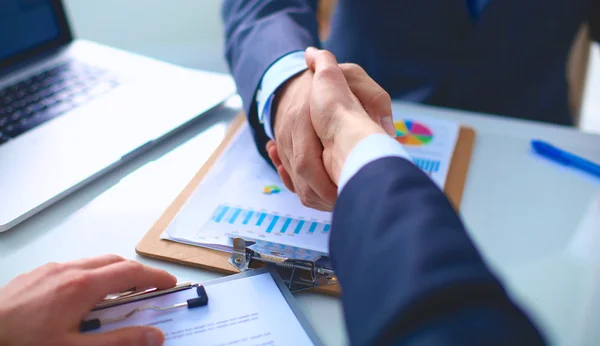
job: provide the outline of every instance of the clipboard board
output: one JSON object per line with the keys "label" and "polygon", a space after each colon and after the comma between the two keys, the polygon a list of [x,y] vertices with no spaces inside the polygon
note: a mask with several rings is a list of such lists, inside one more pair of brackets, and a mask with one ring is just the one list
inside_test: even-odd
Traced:
{"label": "clipboard board", "polygon": [[[246,121],[245,115],[241,112],[232,122],[224,139],[220,145],[183,190],[141,240],[136,247],[136,251],[139,255],[226,274],[240,273],[228,260],[233,256],[229,253],[161,239],[160,236],[177,214],[196,189],[200,183],[234,138],[236,133]],[[475,132],[472,128],[461,126],[446,181],[444,191],[456,210],[459,210],[475,141]],[[328,294],[337,295],[341,292],[338,284],[314,288],[315,291]]]}

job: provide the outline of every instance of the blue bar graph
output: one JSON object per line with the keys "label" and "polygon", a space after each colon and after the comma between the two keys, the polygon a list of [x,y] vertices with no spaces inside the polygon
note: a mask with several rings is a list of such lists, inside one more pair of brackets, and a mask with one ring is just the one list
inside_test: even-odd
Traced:
{"label": "blue bar graph", "polygon": [[253,214],[253,211],[248,211],[248,212],[243,222],[244,225],[247,225],[251,218]]}
{"label": "blue bar graph", "polygon": [[271,233],[273,229],[273,228],[277,222],[279,218],[279,216],[274,216],[266,231],[266,233]]}
{"label": "blue bar graph", "polygon": [[292,220],[291,218],[287,218],[282,227],[280,233],[285,233],[288,227]]}
{"label": "blue bar graph", "polygon": [[207,225],[213,231],[217,229],[221,229],[238,234],[241,232],[250,232],[254,237],[257,233],[264,238],[267,234],[280,235],[284,234],[293,235],[314,235],[319,230],[318,234],[330,233],[331,225],[325,221],[319,221],[313,220],[309,221],[291,217],[278,215],[274,213],[253,210],[235,206],[219,205],[215,209]]}
{"label": "blue bar graph", "polygon": [[265,213],[261,213],[257,222],[256,226],[261,226],[266,216],[266,214]]}
{"label": "blue bar graph", "polygon": [[440,165],[440,161],[438,160],[433,160],[422,158],[413,158],[413,163],[419,168],[426,173],[430,174],[430,175],[439,171]]}
{"label": "blue bar graph", "polygon": [[220,213],[215,220],[217,223],[221,221],[229,209],[229,207],[225,206],[221,209],[221,211]]}
{"label": "blue bar graph", "polygon": [[299,234],[305,222],[304,220],[300,220],[297,225],[294,231],[294,234]]}
{"label": "blue bar graph", "polygon": [[234,212],[229,221],[230,224],[233,224],[241,212],[242,210],[238,208],[236,208]]}

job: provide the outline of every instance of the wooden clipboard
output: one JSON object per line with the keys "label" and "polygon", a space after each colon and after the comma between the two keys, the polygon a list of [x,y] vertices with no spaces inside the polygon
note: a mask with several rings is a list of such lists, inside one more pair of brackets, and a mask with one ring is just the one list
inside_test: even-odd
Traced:
{"label": "wooden clipboard", "polygon": [[[198,186],[202,180],[222,154],[235,136],[234,135],[246,121],[244,114],[239,114],[233,121],[223,141],[184,189],[142,239],[136,247],[136,252],[140,255],[152,258],[223,273],[232,275],[238,271],[227,261],[232,254],[219,251],[160,239],[160,236]],[[444,191],[456,209],[459,210],[475,140],[475,132],[472,128],[461,127],[449,171]],[[336,295],[340,293],[339,285],[319,287],[315,291]]]}

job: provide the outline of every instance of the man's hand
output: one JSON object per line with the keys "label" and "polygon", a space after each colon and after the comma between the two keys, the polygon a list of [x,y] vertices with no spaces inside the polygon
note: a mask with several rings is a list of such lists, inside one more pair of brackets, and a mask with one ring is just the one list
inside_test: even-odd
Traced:
{"label": "man's hand", "polygon": [[333,55],[328,51],[309,48],[306,52],[306,61],[309,68],[314,74],[310,100],[310,107],[311,121],[317,135],[323,146],[323,161],[330,178],[337,184],[339,180],[343,166],[349,154],[360,141],[373,134],[386,133],[379,123],[369,116],[355,94],[351,89],[343,72]]}
{"label": "man's hand", "polygon": [[90,334],[80,334],[79,329],[80,323],[96,304],[109,294],[123,292],[134,287],[141,289],[155,287],[162,290],[176,285],[176,278],[164,271],[145,266],[137,262],[124,259],[114,254],[100,257],[80,260],[64,264],[50,263],[18,277],[0,289],[0,345],[58,345],[62,346],[79,345],[97,346],[102,345],[125,346],[156,346],[164,344],[164,335],[160,330],[152,327],[129,327],[106,333]]}
{"label": "man's hand", "polygon": [[[280,92],[275,105],[275,118],[274,127],[277,144],[271,141],[267,144],[267,151],[277,170],[287,188],[298,194],[303,204],[309,207],[328,211],[332,209],[337,196],[337,189],[323,163],[323,146],[318,138],[310,118],[309,98],[311,94],[313,78],[313,71],[307,70],[287,82]],[[367,114],[376,122],[382,125],[390,135],[396,134],[392,121],[391,100],[388,94],[366,74],[365,70],[354,64],[341,64],[340,68],[346,80],[346,86],[350,88]]]}

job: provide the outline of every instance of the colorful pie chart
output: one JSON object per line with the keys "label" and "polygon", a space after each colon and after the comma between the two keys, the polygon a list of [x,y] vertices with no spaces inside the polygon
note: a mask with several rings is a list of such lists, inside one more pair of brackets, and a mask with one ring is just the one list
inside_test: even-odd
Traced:
{"label": "colorful pie chart", "polygon": [[415,121],[409,120],[400,120],[393,123],[396,129],[397,141],[404,145],[411,146],[421,146],[429,144],[433,139],[433,132],[425,125],[421,123]]}

